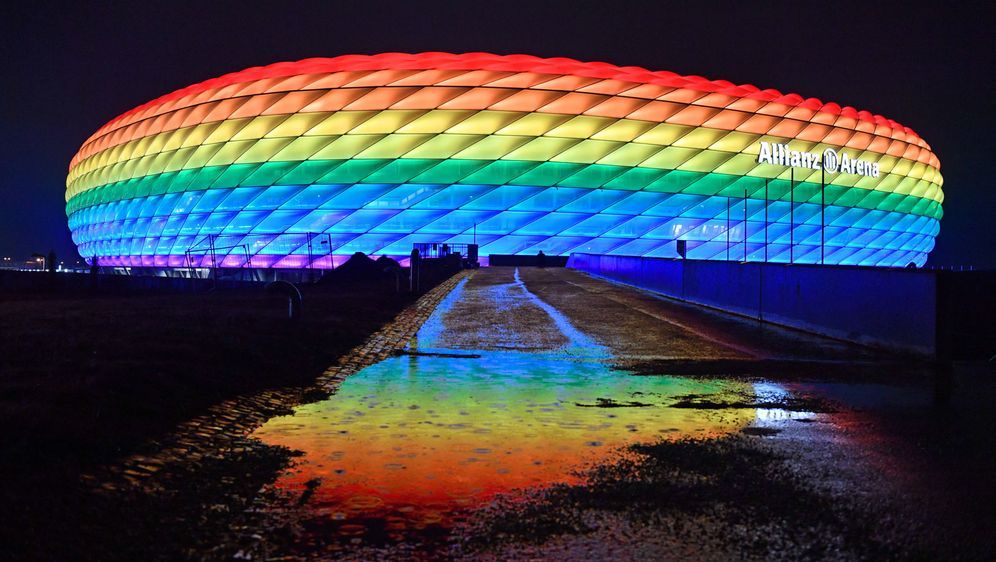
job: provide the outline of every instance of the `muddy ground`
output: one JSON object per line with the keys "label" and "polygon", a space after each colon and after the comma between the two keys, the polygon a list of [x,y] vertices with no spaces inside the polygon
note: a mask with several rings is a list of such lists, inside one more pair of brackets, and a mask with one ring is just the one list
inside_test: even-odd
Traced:
{"label": "muddy ground", "polygon": [[[286,300],[266,295],[263,290],[224,290],[212,293],[151,295],[119,295],[68,290],[61,292],[8,291],[0,295],[0,423],[4,428],[0,441],[3,474],[0,497],[5,507],[0,533],[4,547],[0,559],[62,558],[67,551],[85,557],[79,547],[131,535],[119,531],[130,520],[156,522],[156,510],[179,510],[179,501],[157,508],[93,497],[81,484],[81,476],[139,450],[153,448],[178,425],[226,399],[271,388],[306,386],[336,359],[393,318],[410,300],[396,293],[393,280],[311,288],[304,293],[304,315],[299,323],[286,320]],[[255,464],[270,467],[275,453],[267,452]],[[275,468],[255,471],[264,479],[271,477]],[[189,502],[188,510],[202,504]],[[190,531],[176,529],[178,536]],[[186,485],[177,488],[203,489]]]}
{"label": "muddy ground", "polygon": [[[993,416],[985,401],[996,397],[991,370],[987,365],[937,366],[703,310],[563,269],[491,268],[472,277],[459,301],[445,314],[442,341],[448,349],[552,349],[562,344],[563,331],[542,308],[549,304],[575,328],[608,349],[620,376],[683,376],[765,383],[774,380],[789,393],[767,398],[756,395],[688,395],[667,406],[717,412],[744,409],[807,413],[803,417],[761,420],[733,435],[705,440],[653,440],[620,452],[620,460],[585,472],[585,483],[507,495],[471,512],[470,522],[454,530],[448,541],[357,547],[344,553],[345,559],[624,560],[696,559],[701,560],[834,560],[987,559],[994,544]],[[648,407],[641,397],[630,402],[592,404],[596,407]],[[516,314],[504,314],[511,296]]]}
{"label": "muddy ground", "polygon": [[[437,529],[416,541],[372,544],[360,538],[326,551],[314,537],[324,528],[309,506],[309,493],[287,497],[268,484],[295,461],[293,451],[263,445],[246,435],[253,427],[299,403],[323,399],[336,389],[315,377],[349,347],[347,374],[399,350],[439,300],[428,301],[405,321],[383,325],[404,303],[376,300],[359,288],[329,297],[325,324],[297,331],[301,364],[271,352],[286,334],[263,329],[271,320],[212,314],[210,299],[184,302],[130,299],[84,306],[58,302],[3,305],[0,324],[6,331],[1,356],[19,357],[19,376],[5,377],[7,404],[35,404],[37,408],[9,407],[4,422],[15,429],[5,441],[5,498],[4,545],[3,558],[161,560],[192,559],[607,559],[618,560],[701,559],[988,559],[996,532],[994,377],[989,365],[930,365],[707,311],[562,269],[490,268],[475,272],[444,316],[436,347],[453,350],[549,351],[586,341],[607,351],[605,360],[623,376],[676,376],[743,381],[763,387],[774,380],[785,394],[689,395],[662,405],[724,414],[734,410],[802,412],[806,415],[762,419],[732,435],[702,440],[649,440],[620,452],[618,461],[587,469],[583,483],[510,494],[468,511],[468,522],[453,529]],[[149,452],[148,462],[131,457],[126,470],[152,470],[152,475],[97,471],[81,495],[68,476],[82,473],[78,463],[113,465],[137,448]],[[174,444],[178,434],[199,443],[177,461],[159,465],[154,453]],[[205,342],[218,342],[212,364],[232,363],[202,380],[197,375]],[[126,384],[136,369],[159,374],[152,386]],[[634,397],[630,402],[585,404],[591,407],[644,407],[653,397]],[[196,416],[225,399],[235,408],[214,418]],[[39,346],[46,346],[48,362],[28,362]],[[169,429],[190,418],[205,420],[179,431]],[[54,327],[62,336],[57,344],[44,337]],[[359,343],[381,325],[376,342]]]}

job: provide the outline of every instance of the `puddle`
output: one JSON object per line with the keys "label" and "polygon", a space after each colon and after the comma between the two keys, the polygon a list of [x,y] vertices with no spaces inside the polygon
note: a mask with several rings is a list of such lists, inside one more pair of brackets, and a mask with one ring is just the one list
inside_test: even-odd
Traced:
{"label": "puddle", "polygon": [[575,471],[595,463],[610,461],[622,445],[659,438],[706,437],[738,430],[757,419],[754,409],[706,410],[668,408],[673,396],[749,392],[750,384],[677,378],[628,376],[595,361],[579,361],[557,354],[479,351],[480,358],[456,358],[427,355],[393,357],[350,376],[331,399],[297,408],[294,415],[272,419],[254,434],[267,443],[305,451],[297,466],[276,483],[280,489],[303,493],[309,480],[321,479],[308,504],[355,535],[357,521],[381,520],[398,533],[452,524],[462,508],[477,505],[502,492],[579,481]]}
{"label": "puddle", "polygon": [[465,280],[439,305],[407,351],[350,375],[330,399],[296,408],[293,415],[271,419],[253,435],[269,444],[285,446],[303,452],[296,465],[276,482],[277,488],[308,497],[307,504],[313,511],[313,531],[323,534],[323,541],[356,543],[394,541],[412,537],[441,536],[471,508],[483,504],[498,494],[581,481],[580,470],[620,458],[626,445],[660,439],[705,438],[733,432],[785,413],[744,408],[674,408],[677,396],[706,395],[732,400],[780,392],[777,387],[760,387],[744,382],[695,378],[633,376],[610,368],[611,353],[571,325],[568,319],[527,290],[515,273],[514,283],[488,289],[502,295],[515,291],[519,303],[527,302],[548,315],[565,344],[557,349],[531,352],[447,348],[447,316],[465,291]]}

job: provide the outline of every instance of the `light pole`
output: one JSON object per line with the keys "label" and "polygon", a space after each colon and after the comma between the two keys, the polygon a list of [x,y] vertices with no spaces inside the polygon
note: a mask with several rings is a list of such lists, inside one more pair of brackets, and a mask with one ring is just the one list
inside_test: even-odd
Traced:
{"label": "light pole", "polygon": [[308,267],[308,272],[309,282],[314,282],[313,265],[313,243],[314,233],[308,231],[307,236]]}
{"label": "light pole", "polygon": [[[327,246],[327,251],[330,261],[330,268],[331,266],[331,244],[330,239],[327,239],[323,238],[320,243],[321,246]],[[324,254],[326,249],[323,249]]]}
{"label": "light pole", "polygon": [[790,169],[790,264],[794,263],[794,169]]}
{"label": "light pole", "polygon": [[745,188],[744,191],[744,256],[743,262],[744,260],[745,264],[748,260],[748,252],[747,248],[748,242],[748,195],[747,188]]}
{"label": "light pole", "polygon": [[765,178],[765,193],[764,197],[765,201],[764,212],[764,262],[768,263],[768,233],[769,225],[768,212],[770,203],[769,196],[769,179]]}
{"label": "light pole", "polygon": [[326,233],[327,240],[329,249],[329,258],[330,262],[329,265],[329,269],[335,269],[333,254],[333,244],[332,237],[331,233]]}
{"label": "light pole", "polygon": [[821,259],[820,261],[821,265],[825,265],[825,167],[821,165]]}
{"label": "light pole", "polygon": [[727,195],[727,202],[726,225],[726,261],[730,261],[730,223],[731,213],[730,204],[731,198]]}

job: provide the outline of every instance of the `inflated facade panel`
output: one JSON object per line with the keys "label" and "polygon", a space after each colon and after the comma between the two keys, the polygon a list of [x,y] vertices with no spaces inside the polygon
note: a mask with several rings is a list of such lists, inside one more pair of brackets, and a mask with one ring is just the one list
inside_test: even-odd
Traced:
{"label": "inflated facade panel", "polygon": [[923,265],[938,233],[943,197],[939,162],[927,144],[908,128],[880,116],[792,94],[638,68],[516,55],[422,53],[308,59],[249,69],[178,90],[117,117],[89,138],[71,162],[66,195],[70,229],[83,257],[102,265],[165,267],[203,266],[300,268],[329,266],[329,242],[336,264],[358,250],[371,255],[407,256],[416,242],[479,243],[481,254],[589,253],[675,257],[682,239],[688,258],[890,266]]}

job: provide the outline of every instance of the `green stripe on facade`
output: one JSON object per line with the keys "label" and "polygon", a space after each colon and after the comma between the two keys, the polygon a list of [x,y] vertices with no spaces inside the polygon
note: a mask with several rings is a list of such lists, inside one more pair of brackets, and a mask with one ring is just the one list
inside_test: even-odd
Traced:
{"label": "green stripe on facade", "polygon": [[[551,186],[653,191],[739,198],[765,199],[765,179],[758,177],[595,164],[588,165],[561,162],[397,159],[350,159],[336,160],[227,165],[165,173],[116,182],[88,190],[67,201],[67,215],[91,206],[122,200],[167,193],[250,186],[371,183],[394,184],[411,183]],[[941,219],[941,204],[931,199],[872,190],[828,184],[824,193],[826,204],[901,212]],[[768,199],[787,201],[793,198],[798,202],[820,202],[820,184],[799,181],[790,195],[790,181],[774,179],[767,182]]]}

